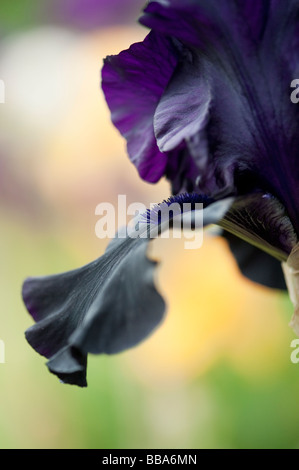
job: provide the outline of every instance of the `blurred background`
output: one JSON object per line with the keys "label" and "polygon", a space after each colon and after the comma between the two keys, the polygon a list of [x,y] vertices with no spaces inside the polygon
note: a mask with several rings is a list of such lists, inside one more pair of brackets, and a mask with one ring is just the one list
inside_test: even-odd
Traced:
{"label": "blurred background", "polygon": [[100,256],[107,245],[107,240],[99,240],[95,234],[95,207],[102,202],[117,203],[118,194],[126,195],[128,202],[156,203],[169,196],[168,184],[149,185],[141,181],[126,154],[125,143],[110,122],[110,116],[100,88],[100,73],[103,58],[127,48],[131,43],[142,40],[148,32],[136,23],[144,0],[0,0],[0,77],[6,85],[6,103],[0,105],[0,210],[1,242],[0,285],[0,338],[5,344],[5,363],[0,365],[0,448],[98,448],[102,449],[137,448],[203,449],[208,448],[299,448],[299,366],[290,362],[290,345],[294,335],[288,324],[293,311],[287,295],[261,288],[241,277],[224,241],[216,237],[205,237],[203,247],[197,251],[183,249],[183,240],[158,240],[152,243],[151,256],[161,261],[156,283],[167,301],[167,316],[161,328],[140,346],[117,356],[90,356],[87,389],[63,385],[45,368],[45,359],[33,351],[24,339],[24,332],[33,322],[21,301],[21,285],[26,276],[52,274],[76,268]]}

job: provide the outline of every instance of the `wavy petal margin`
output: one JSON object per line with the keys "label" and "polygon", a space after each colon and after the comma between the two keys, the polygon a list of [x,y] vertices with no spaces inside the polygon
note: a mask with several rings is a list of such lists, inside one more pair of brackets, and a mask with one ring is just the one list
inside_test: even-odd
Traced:
{"label": "wavy petal margin", "polygon": [[[165,317],[165,303],[154,284],[154,271],[157,263],[147,258],[148,243],[169,226],[167,219],[155,217],[161,208],[165,209],[172,203],[176,203],[176,208],[187,202],[190,213],[195,216],[194,204],[199,203],[203,218],[203,225],[218,223],[223,217],[233,202],[231,198],[212,203],[197,195],[182,195],[158,206],[154,210],[138,219],[141,228],[136,238],[127,230],[118,234],[110,243],[104,255],[92,263],[73,271],[48,277],[30,278],[25,281],[23,287],[23,301],[36,323],[26,331],[26,339],[37,352],[49,359],[47,364],[50,371],[55,374],[65,383],[86,386],[87,353],[98,354],[115,354],[137,345],[152,333]],[[188,214],[174,211],[171,215],[173,225],[175,220],[182,222]]]}

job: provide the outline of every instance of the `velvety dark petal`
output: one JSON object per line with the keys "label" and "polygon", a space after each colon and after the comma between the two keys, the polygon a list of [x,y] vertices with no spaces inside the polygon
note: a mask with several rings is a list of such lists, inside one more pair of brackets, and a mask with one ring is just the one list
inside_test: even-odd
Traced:
{"label": "velvety dark petal", "polygon": [[156,263],[146,258],[147,245],[139,241],[139,245],[135,248],[133,253],[123,259],[117,270],[114,271],[109,281],[102,289],[89,310],[81,326],[72,336],[70,340],[81,352],[99,354],[103,353],[114,354],[135,346],[150,334],[161,322],[165,308],[164,302],[156,290],[152,280]]}
{"label": "velvety dark petal", "polygon": [[[227,54],[231,54],[230,47],[242,50],[244,54],[255,51],[260,47],[262,42],[271,36],[272,45],[277,41],[283,47],[294,33],[298,16],[298,0],[290,0],[286,1],[276,0],[184,0],[184,3],[180,0],[151,0],[145,9],[140,19],[141,23],[166,35],[175,37],[187,45],[201,49],[210,55]],[[287,38],[281,36],[282,29],[286,34]]]}
{"label": "velvety dark petal", "polygon": [[[160,233],[171,225],[165,215],[164,209],[176,206],[176,210],[168,213],[172,221],[183,221],[187,216],[190,220],[190,229],[194,228],[196,221],[195,212],[200,211],[203,216],[203,225],[214,224],[224,217],[233,202],[231,198],[215,202],[205,197],[194,194],[174,197],[137,218],[136,227],[118,233],[117,237],[109,244],[104,255],[94,262],[82,268],[63,274],[41,278],[31,278],[25,281],[23,291],[23,298],[26,306],[37,322],[26,331],[26,337],[31,346],[39,353],[49,358],[48,366],[50,371],[58,376],[63,382],[82,386],[86,386],[86,358],[88,353],[117,353],[140,343],[158,326],[164,317],[165,303],[155,287],[153,277],[156,263],[148,259],[146,255],[149,241],[157,237]],[[153,217],[161,213],[161,217]]]}
{"label": "velvety dark petal", "polygon": [[268,21],[265,30],[263,45],[264,48],[269,51],[272,46],[273,53],[272,56],[279,62],[283,62],[288,72],[297,78],[298,69],[299,65],[298,61],[299,31],[299,26],[298,22],[299,18],[298,0],[290,0],[286,2],[282,2],[279,0],[273,0],[269,2],[270,4],[270,9],[271,21]]}
{"label": "velvety dark petal", "polygon": [[234,256],[241,272],[245,277],[254,282],[273,289],[286,290],[286,284],[281,264],[278,260],[252,245],[229,233],[224,231],[222,236],[227,240],[232,253]]}
{"label": "velvety dark petal", "polygon": [[80,351],[73,347],[66,346],[52,357],[47,363],[48,368],[50,372],[56,375],[60,379],[62,383],[73,385],[77,385],[81,387],[87,387],[86,375],[87,359],[87,355],[82,354]]}
{"label": "velvety dark petal", "polygon": [[[250,0],[187,0],[183,2],[176,0],[149,2],[140,21],[154,30],[144,43],[135,45],[115,58],[108,59],[103,70],[103,88],[112,113],[113,121],[127,139],[130,157],[139,170],[141,177],[155,183],[164,173],[171,181],[174,192],[195,191],[213,196],[220,191],[242,193],[261,187],[283,202],[295,228],[299,233],[299,195],[296,189],[299,176],[297,151],[299,144],[297,129],[299,107],[292,104],[290,98],[290,84],[298,67],[298,18],[299,6],[297,1],[259,0],[254,3]],[[160,85],[153,90],[151,83]],[[154,121],[155,135],[152,126]]]}
{"label": "velvety dark petal", "polygon": [[[239,40],[235,47],[244,46],[246,42],[248,47],[252,48],[254,44],[260,40],[263,35],[268,18],[270,8],[271,0],[258,0],[254,2],[250,0],[184,0],[184,2],[177,0],[170,0],[166,2],[164,0],[151,1],[145,9],[140,21],[144,25],[157,30],[161,31],[165,34],[176,37],[189,46],[199,47],[205,50],[213,46],[214,52],[218,49],[223,50],[227,47],[228,41]],[[239,44],[241,40],[244,44]]]}
{"label": "velvety dark petal", "polygon": [[270,194],[266,194],[259,192],[235,199],[234,203],[223,219],[219,224],[222,228],[259,248],[280,261],[285,261],[298,240],[292,224],[285,211],[285,209],[277,199]]}
{"label": "velvety dark petal", "polygon": [[[199,159],[194,160],[190,154],[187,147],[183,147],[174,152],[171,152],[171,156],[169,156],[167,164],[165,171],[165,175],[167,179],[171,182],[172,194],[175,195],[180,193],[191,192],[195,191],[197,182],[199,169],[198,166]],[[202,151],[198,154],[203,156],[201,161],[205,160],[204,159],[205,155]]]}
{"label": "velvety dark petal", "polygon": [[128,152],[131,160],[138,170],[141,177],[150,182],[157,182],[164,173],[167,161],[167,156],[159,151],[154,134],[153,120],[156,107],[172,75],[177,63],[177,52],[170,39],[156,33],[151,32],[142,43],[133,44],[129,50],[121,52],[118,56],[111,56],[106,58],[102,72],[102,86],[112,117],[112,121],[127,141]]}
{"label": "velvety dark petal", "polygon": [[[24,282],[22,291],[23,299],[28,310],[37,323],[26,331],[26,338],[33,348],[42,355],[48,358],[55,354],[65,346],[67,340],[81,322],[106,278],[107,273],[113,264],[114,259],[104,255],[104,256],[84,267],[69,272],[51,276],[33,278],[29,278]],[[82,290],[89,294],[82,297]]]}
{"label": "velvety dark petal", "polygon": [[208,119],[208,115],[211,99],[211,92],[209,82],[209,78],[205,69],[205,63],[199,60],[198,56],[192,54],[189,50],[182,51],[179,63],[172,78],[157,107],[154,118],[154,127],[158,145],[162,152],[166,152],[174,149],[180,145],[182,141],[189,139],[199,133],[206,126]]}

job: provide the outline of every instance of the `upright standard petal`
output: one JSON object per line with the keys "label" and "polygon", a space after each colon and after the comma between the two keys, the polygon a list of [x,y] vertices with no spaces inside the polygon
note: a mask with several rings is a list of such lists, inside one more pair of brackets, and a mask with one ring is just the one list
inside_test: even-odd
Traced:
{"label": "upright standard petal", "polygon": [[153,274],[155,263],[146,258],[147,240],[127,238],[113,241],[104,255],[94,262],[77,270],[62,274],[41,278],[31,278],[25,281],[23,288],[23,299],[28,310],[37,322],[26,331],[26,339],[35,350],[49,359],[48,366],[50,371],[58,376],[63,382],[85,386],[86,363],[87,353],[115,353],[136,345],[148,335],[162,320],[165,308],[164,301],[154,287]]}
{"label": "upright standard petal", "polygon": [[[298,156],[299,140],[297,125],[299,117],[299,106],[295,106],[290,99],[290,85],[299,67],[299,3],[295,0],[286,1],[272,0],[258,0],[254,2],[247,0],[187,0],[183,2],[177,0],[161,1],[150,1],[140,22],[164,35],[175,37],[197,57],[201,66],[209,70],[210,89],[212,97],[208,122],[205,132],[210,162],[206,172],[208,177],[200,180],[198,191],[210,193],[230,187],[238,193],[258,188],[273,194],[284,204],[294,226],[299,234],[299,194],[297,187],[299,176]],[[199,152],[202,147],[200,140],[194,153]],[[197,78],[198,90],[201,86],[201,76]],[[159,133],[160,142],[167,138]],[[186,81],[190,75],[185,74]],[[184,84],[181,89],[184,93]]]}
{"label": "upright standard petal", "polygon": [[205,127],[208,121],[210,102],[211,104],[211,93],[208,73],[205,67],[205,62],[199,60],[198,56],[193,54],[188,49],[181,47],[179,62],[172,77],[169,82],[165,90],[155,111],[154,120],[154,124],[155,134],[159,148],[163,153],[174,149],[180,145],[184,140],[187,140],[200,133]]}
{"label": "upright standard petal", "polygon": [[128,153],[132,162],[137,168],[141,177],[151,183],[158,181],[164,174],[167,162],[167,155],[159,151],[154,133],[154,115],[156,108],[177,64],[177,51],[170,39],[152,31],[143,42],[134,44],[127,50],[122,52],[117,56],[110,56],[105,59],[102,75],[102,87],[110,110],[113,123],[127,140]]}

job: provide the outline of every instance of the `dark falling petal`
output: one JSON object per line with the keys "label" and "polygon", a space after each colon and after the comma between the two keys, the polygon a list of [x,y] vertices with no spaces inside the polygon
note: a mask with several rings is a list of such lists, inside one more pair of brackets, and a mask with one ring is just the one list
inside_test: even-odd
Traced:
{"label": "dark falling petal", "polygon": [[[84,350],[76,347],[72,339],[73,337],[78,343],[81,330],[85,340],[83,346],[93,350],[94,333],[99,336],[98,341],[101,345],[103,353],[117,352],[117,348],[121,350],[135,345],[151,332],[162,320],[165,307],[163,300],[154,287],[153,274],[155,264],[146,258],[147,240],[126,239],[112,241],[104,255],[94,262],[78,270],[50,277],[29,279],[25,282],[23,292],[24,301],[30,313],[33,304],[38,312],[37,323],[26,331],[26,339],[36,351],[50,359],[48,366],[51,372],[57,374],[64,382],[82,385],[82,373],[86,368],[85,359],[86,355]],[[92,314],[96,315],[91,324],[89,320]],[[51,299],[48,305],[45,299]]]}
{"label": "dark falling petal", "polygon": [[147,244],[138,239],[134,244],[133,252],[124,258],[117,270],[115,270],[109,281],[102,289],[89,310],[81,326],[72,336],[70,340],[81,352],[97,354],[114,354],[135,346],[152,332],[162,321],[165,308],[165,304],[155,288],[153,278],[156,263],[146,258]]}
{"label": "dark falling petal", "polygon": [[280,25],[285,27],[285,22],[291,21],[288,25],[292,25],[291,19],[296,14],[298,6],[297,0],[290,0],[286,2],[279,0],[226,0],[167,0],[151,0],[146,7],[140,19],[140,23],[148,27],[177,38],[189,46],[200,48],[206,52],[213,53],[221,52],[227,54],[232,53],[228,49],[228,45],[232,45],[235,49],[242,48],[247,52],[259,46],[271,24],[277,20]]}
{"label": "dark falling petal", "polygon": [[[148,218],[148,214],[140,218],[141,227],[138,238],[133,238],[126,230],[126,238],[120,238],[120,234],[110,242],[104,255],[97,260],[79,269],[66,273],[47,277],[31,278],[25,281],[23,288],[23,299],[28,310],[37,322],[26,331],[26,339],[35,350],[49,359],[48,364],[49,370],[66,383],[85,386],[86,360],[88,353],[101,354],[114,354],[137,345],[149,335],[163,320],[166,304],[154,286],[154,270],[157,263],[148,259],[146,255],[149,241],[168,225],[166,220],[160,220],[159,225],[145,223]],[[181,208],[184,203],[192,204],[188,208],[197,203],[203,204],[203,225],[214,224],[223,218],[234,200],[230,198],[214,202],[198,195],[181,195],[162,204],[178,203]],[[142,234],[148,233],[150,227],[150,236],[144,239]],[[179,219],[187,215],[172,214]],[[153,210],[158,213],[159,205]]]}
{"label": "dark falling petal", "polygon": [[254,282],[269,288],[281,290],[286,290],[286,285],[281,264],[278,260],[256,247],[229,233],[224,231],[222,236],[227,240],[230,249],[234,257],[243,276]]}
{"label": "dark falling petal", "polygon": [[87,361],[87,355],[83,354],[74,347],[67,346],[56,354],[47,362],[47,366],[50,372],[56,375],[60,379],[62,383],[73,385],[77,385],[81,387],[86,387],[87,385],[86,377]]}

